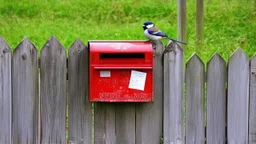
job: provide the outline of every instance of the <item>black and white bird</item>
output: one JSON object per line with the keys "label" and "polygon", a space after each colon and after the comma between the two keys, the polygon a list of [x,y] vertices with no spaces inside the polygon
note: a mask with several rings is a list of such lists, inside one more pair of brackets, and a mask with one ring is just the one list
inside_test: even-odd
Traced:
{"label": "black and white bird", "polygon": [[155,26],[154,23],[147,21],[149,22],[144,22],[144,24],[142,26],[144,30],[144,35],[150,40],[160,40],[164,38],[166,38],[175,42],[182,43],[180,44],[185,44],[186,46],[186,43],[181,41],[176,40],[169,37]]}

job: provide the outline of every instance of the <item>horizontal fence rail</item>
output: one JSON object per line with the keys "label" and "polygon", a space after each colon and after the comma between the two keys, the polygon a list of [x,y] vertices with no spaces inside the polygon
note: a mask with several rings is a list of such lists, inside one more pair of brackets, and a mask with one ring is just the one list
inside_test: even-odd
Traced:
{"label": "horizontal fence rail", "polygon": [[0,36],[0,143],[5,144],[9,143],[18,144],[98,144],[202,144],[221,144],[225,143],[234,144],[251,144],[256,143],[256,56],[249,59],[239,47],[231,56],[227,62],[216,52],[205,65],[196,52],[184,63],[184,51],[180,46],[172,42],[165,47],[161,42],[153,42],[154,56],[154,92],[154,101],[150,103],[90,103],[89,98],[89,53],[88,48],[81,40],[77,39],[68,50],[68,56],[63,46],[53,35],[45,44],[40,52],[26,36],[13,51],[4,39]]}

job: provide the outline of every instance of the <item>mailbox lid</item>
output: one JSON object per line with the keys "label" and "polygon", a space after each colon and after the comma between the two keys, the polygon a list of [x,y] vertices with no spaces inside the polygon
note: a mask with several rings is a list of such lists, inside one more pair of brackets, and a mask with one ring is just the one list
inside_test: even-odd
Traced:
{"label": "mailbox lid", "polygon": [[90,52],[95,53],[151,53],[153,52],[152,47],[152,43],[147,41],[135,40],[115,40],[101,41],[103,40],[98,41],[94,40],[90,40],[89,43]]}
{"label": "mailbox lid", "polygon": [[113,41],[89,41],[90,59],[90,66],[97,68],[112,68],[117,67],[121,68],[121,67],[125,68],[138,67],[152,68],[153,64],[153,51],[152,44],[151,42],[143,41],[117,41],[111,40]]}

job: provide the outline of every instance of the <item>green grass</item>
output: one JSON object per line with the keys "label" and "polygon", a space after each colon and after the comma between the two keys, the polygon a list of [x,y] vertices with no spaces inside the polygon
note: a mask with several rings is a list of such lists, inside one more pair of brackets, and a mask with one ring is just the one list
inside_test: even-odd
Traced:
{"label": "green grass", "polygon": [[[80,38],[86,45],[88,40],[146,40],[141,26],[143,22],[148,20],[152,21],[163,31],[171,37],[177,39],[177,5],[176,0],[163,0],[159,1],[145,0],[121,0],[117,1],[109,0],[78,0],[74,1],[68,0],[63,1],[59,0],[44,0],[30,1],[26,0],[22,1],[18,0],[0,0],[0,35],[8,42],[13,50],[26,35],[36,47],[40,50],[51,35],[55,35],[67,50],[76,38]],[[219,52],[226,61],[236,48],[241,47],[250,58],[256,51],[256,9],[252,0],[246,1],[227,1],[211,0],[211,3],[205,0],[205,13],[204,36],[203,47],[200,49],[195,49],[195,14],[196,10],[195,1],[187,0],[187,29],[188,45],[185,52],[185,56],[186,60],[190,57],[193,52],[197,52],[204,62],[208,61],[215,52]],[[166,44],[167,40],[162,41]]]}

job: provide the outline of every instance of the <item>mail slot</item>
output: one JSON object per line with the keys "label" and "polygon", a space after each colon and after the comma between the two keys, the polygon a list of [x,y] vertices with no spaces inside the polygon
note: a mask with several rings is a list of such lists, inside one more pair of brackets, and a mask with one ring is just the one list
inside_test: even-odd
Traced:
{"label": "mail slot", "polygon": [[90,73],[90,101],[93,102],[153,102],[153,54],[152,43],[145,41],[89,41],[88,45],[89,47],[90,58],[89,63]]}

